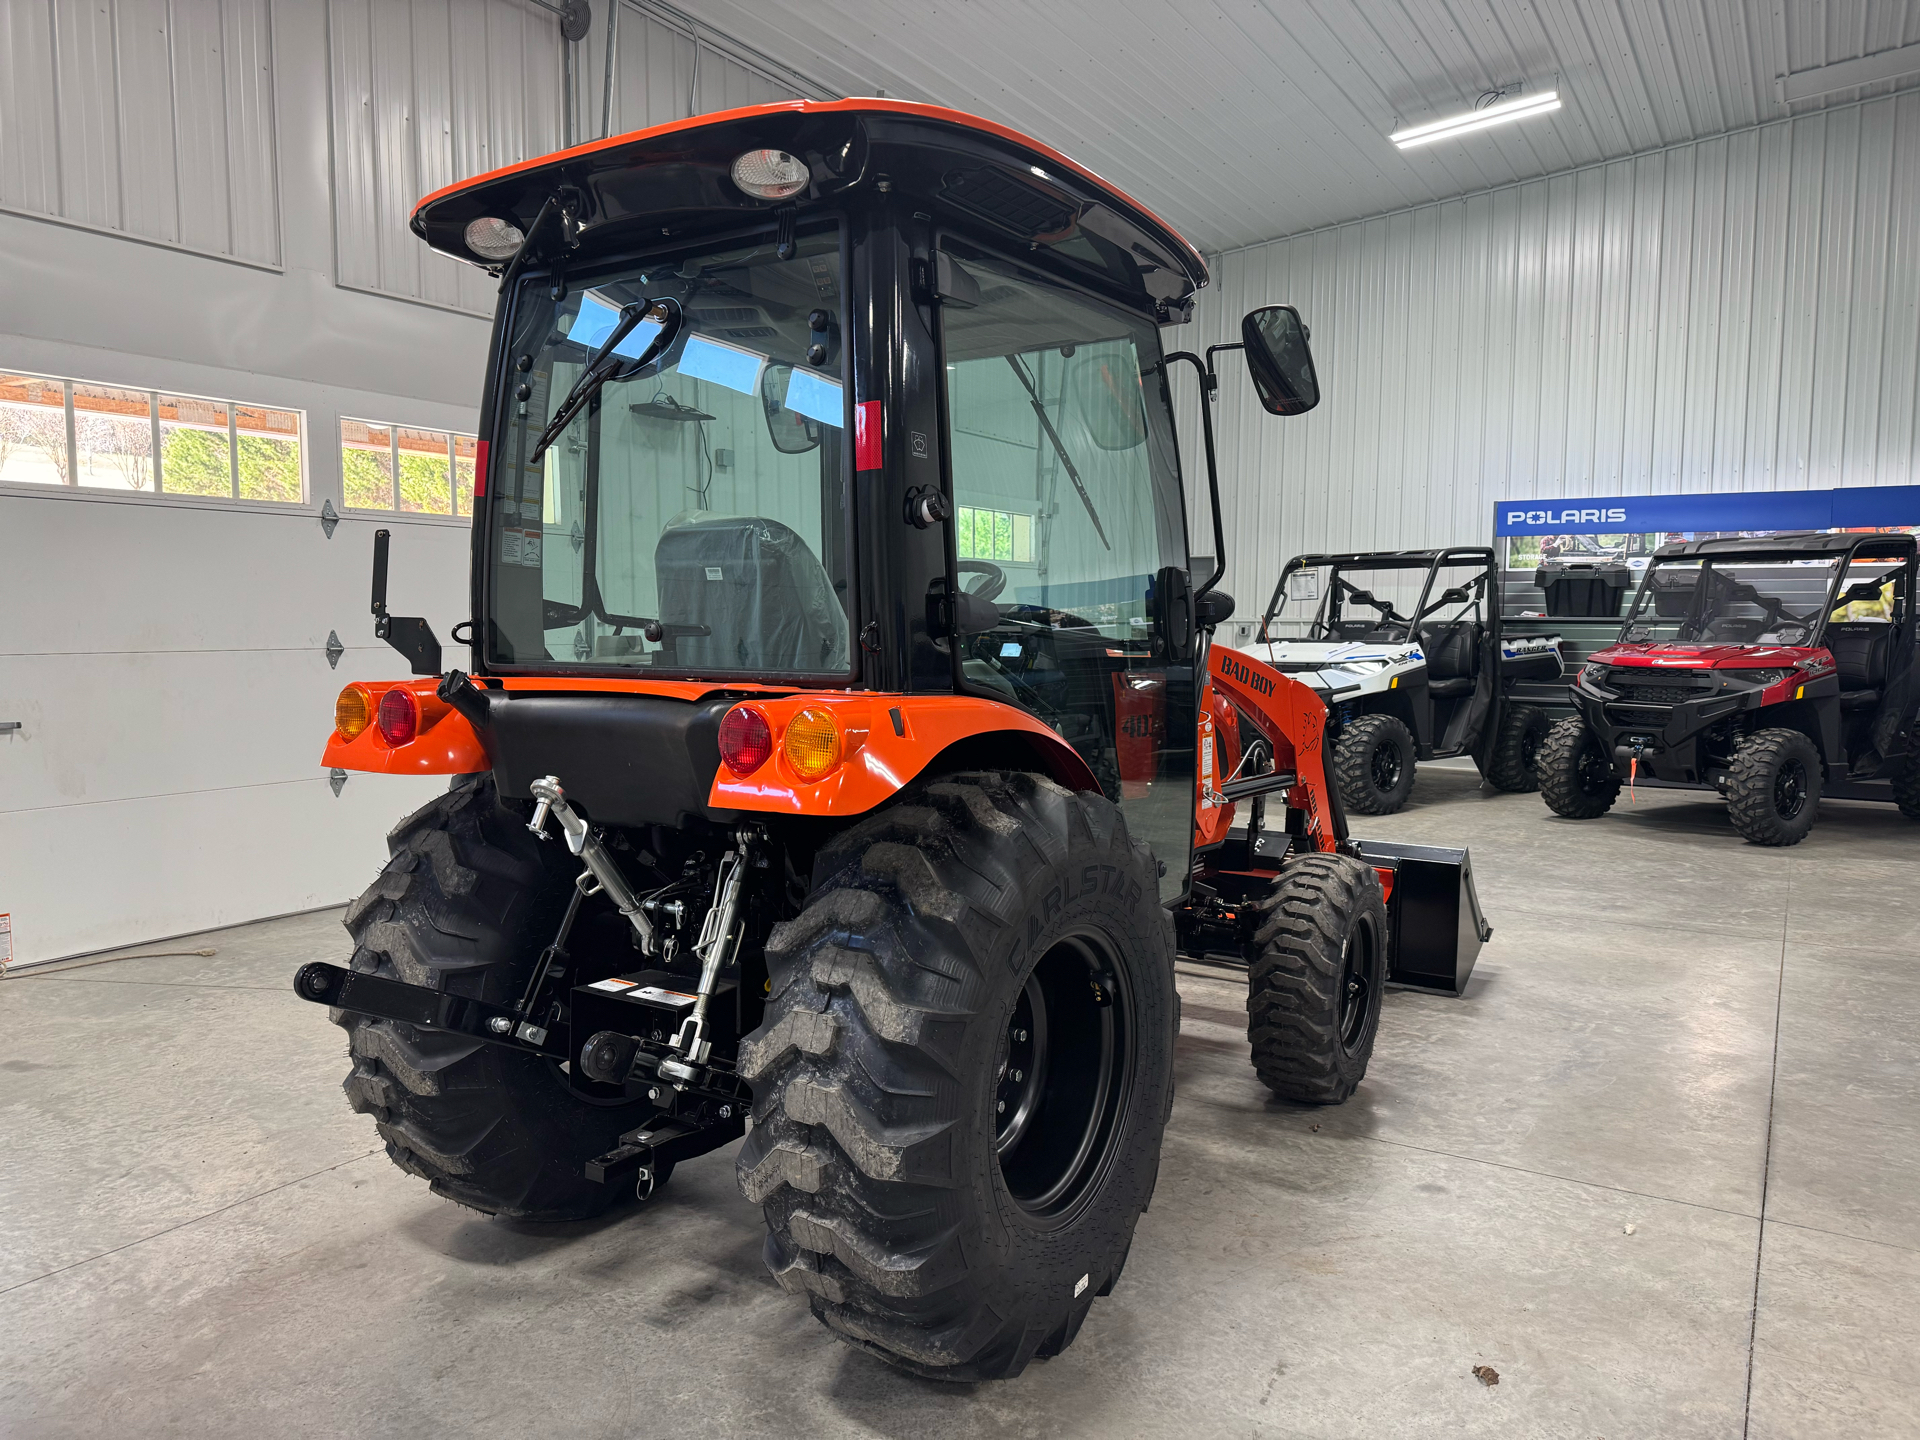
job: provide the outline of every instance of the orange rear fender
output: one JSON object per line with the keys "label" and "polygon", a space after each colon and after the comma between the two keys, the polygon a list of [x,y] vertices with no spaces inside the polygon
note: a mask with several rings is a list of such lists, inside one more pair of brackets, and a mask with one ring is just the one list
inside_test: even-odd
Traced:
{"label": "orange rear fender", "polygon": [[[973,697],[946,695],[921,696],[827,692],[756,698],[741,702],[759,711],[772,730],[773,754],[747,776],[737,776],[724,759],[714,778],[707,804],[715,810],[771,812],[794,815],[849,817],[865,813],[889,799],[954,746],[965,741],[1003,739],[1026,751],[1052,778],[1073,790],[1092,791],[1100,789],[1084,760],[1053,731],[1027,713],[1004,703]],[[835,718],[841,738],[839,762],[829,774],[810,782],[796,773],[786,756],[783,742],[787,724],[804,709],[825,710]]]}
{"label": "orange rear fender", "polygon": [[486,745],[467,720],[436,697],[437,678],[400,680],[351,683],[367,695],[370,713],[375,713],[386,692],[403,689],[412,693],[418,708],[420,728],[414,739],[398,746],[391,744],[376,723],[371,722],[350,740],[338,728],[330,733],[322,755],[322,766],[344,770],[393,774],[468,774],[493,768]]}

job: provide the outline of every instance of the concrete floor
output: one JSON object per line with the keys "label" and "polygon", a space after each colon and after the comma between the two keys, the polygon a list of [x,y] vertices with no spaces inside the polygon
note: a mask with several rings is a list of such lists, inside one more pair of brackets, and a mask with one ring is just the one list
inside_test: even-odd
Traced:
{"label": "concrete floor", "polygon": [[[1740,843],[1711,799],[1650,791],[1598,823],[1554,820],[1536,797],[1484,793],[1471,770],[1424,766],[1413,807],[1360,833],[1469,845],[1494,934],[1464,1000],[1391,993],[1369,1079],[1344,1108],[1312,1112],[1270,1102],[1248,1068],[1239,987],[1185,974],[1178,1096],[1157,1192],[1124,1277],[1067,1354],[1009,1383],[970,1389],[911,1381],[832,1340],[761,1269],[761,1218],[735,1191],[731,1150],[683,1166],[656,1201],[584,1227],[503,1225],[440,1201],[390,1165],[341,1098],[342,1035],[288,990],[297,963],[345,953],[336,911],[246,926],[149,950],[215,945],[217,957],[134,960],[0,982],[1,1433],[27,1435],[1895,1435],[1921,1431],[1917,1349],[1917,834],[1889,808],[1834,803],[1802,847],[1772,852]],[[1469,1375],[1481,1363],[1501,1373],[1491,1390]]]}

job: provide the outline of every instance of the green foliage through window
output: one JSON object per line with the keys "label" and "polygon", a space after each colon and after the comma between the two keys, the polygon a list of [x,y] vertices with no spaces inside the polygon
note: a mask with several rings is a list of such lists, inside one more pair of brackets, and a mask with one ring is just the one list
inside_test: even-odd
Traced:
{"label": "green foliage through window", "polygon": [[1027,514],[975,507],[957,507],[956,526],[957,557],[961,559],[979,559],[1002,563],[1031,564],[1033,559],[1032,546],[1033,517]]}
{"label": "green foliage through window", "polygon": [[225,497],[232,495],[232,476],[228,437],[222,433],[190,427],[164,428],[161,463],[161,485],[167,493]]}

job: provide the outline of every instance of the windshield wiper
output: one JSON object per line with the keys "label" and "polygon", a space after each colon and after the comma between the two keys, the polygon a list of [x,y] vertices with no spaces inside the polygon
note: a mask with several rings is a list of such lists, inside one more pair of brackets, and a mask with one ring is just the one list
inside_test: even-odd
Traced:
{"label": "windshield wiper", "polygon": [[[645,299],[622,306],[619,319],[604,343],[598,348],[534,445],[528,463],[536,462],[608,380],[628,365],[635,373],[653,361],[672,343],[681,325],[683,313],[678,301],[671,298]],[[613,351],[644,319],[657,323],[661,328],[638,357],[630,362]]]}
{"label": "windshield wiper", "polygon": [[1027,392],[1030,402],[1039,422],[1074,486],[1104,547],[1111,551],[1112,547],[1088,492],[1060,437],[1048,417],[1044,405],[1028,372],[1017,356],[1007,355],[1006,359]]}

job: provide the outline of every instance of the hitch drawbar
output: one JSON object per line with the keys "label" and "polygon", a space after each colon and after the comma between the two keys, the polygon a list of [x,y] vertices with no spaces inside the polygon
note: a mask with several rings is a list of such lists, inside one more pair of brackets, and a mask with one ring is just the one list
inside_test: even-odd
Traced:
{"label": "hitch drawbar", "polygon": [[[305,1000],[341,1009],[472,1036],[498,1044],[524,1043],[527,1048],[560,1056],[521,1031],[537,1030],[519,1025],[512,1010],[326,963],[312,962],[299,967],[294,980],[295,992]],[[546,1033],[538,1030],[539,1040],[544,1041]]]}

